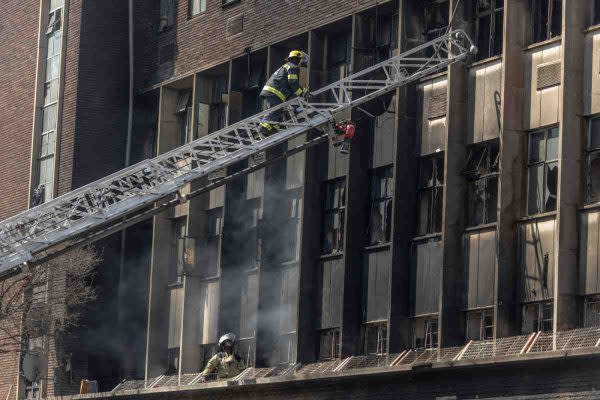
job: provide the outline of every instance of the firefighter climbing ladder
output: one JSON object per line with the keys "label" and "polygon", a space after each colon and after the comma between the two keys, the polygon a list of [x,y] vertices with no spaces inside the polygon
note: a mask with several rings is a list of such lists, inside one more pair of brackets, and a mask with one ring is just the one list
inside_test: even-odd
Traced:
{"label": "firefighter climbing ladder", "polygon": [[[321,140],[327,137],[323,132],[341,113],[443,69],[452,64],[466,59],[478,50],[463,30],[457,30],[319,89],[309,99],[296,98],[215,132],[152,159],[146,160],[31,209],[0,222],[0,276],[19,271],[25,263],[50,257],[73,246],[91,242],[155,214],[165,208],[183,200],[178,191],[188,183],[257,153],[314,129],[322,130]],[[277,133],[265,138],[260,134],[259,125],[276,108],[283,109],[284,118]],[[224,183],[225,179],[204,187],[204,191]],[[319,141],[308,139],[299,149],[307,147]],[[427,58],[426,53],[434,54]]]}

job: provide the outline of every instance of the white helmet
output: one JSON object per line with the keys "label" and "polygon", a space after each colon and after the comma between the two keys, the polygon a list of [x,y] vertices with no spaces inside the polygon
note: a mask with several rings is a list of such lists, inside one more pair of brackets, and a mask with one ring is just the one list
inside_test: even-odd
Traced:
{"label": "white helmet", "polygon": [[233,345],[234,341],[235,343],[236,337],[233,333],[227,333],[220,337],[219,342],[218,341],[219,346],[222,346],[223,343],[228,340],[232,342]]}

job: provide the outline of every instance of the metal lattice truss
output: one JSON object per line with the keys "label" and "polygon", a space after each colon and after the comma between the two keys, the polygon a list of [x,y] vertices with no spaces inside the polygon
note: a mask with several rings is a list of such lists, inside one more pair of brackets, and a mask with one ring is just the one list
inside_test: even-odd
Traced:
{"label": "metal lattice truss", "polygon": [[[476,50],[468,36],[459,29],[329,85],[311,94],[311,99],[297,98],[265,111],[154,158],[142,162],[1,222],[0,227],[0,274],[5,273],[52,247],[75,237],[85,235],[99,227],[107,225],[175,193],[186,184],[215,171],[315,128],[323,128],[332,121],[342,112],[365,103],[402,86],[439,71],[456,62],[464,60]],[[274,134],[266,138],[260,133],[259,124],[268,121],[273,110],[283,112],[283,121],[277,123],[281,129]],[[422,54],[434,54],[428,58]]]}

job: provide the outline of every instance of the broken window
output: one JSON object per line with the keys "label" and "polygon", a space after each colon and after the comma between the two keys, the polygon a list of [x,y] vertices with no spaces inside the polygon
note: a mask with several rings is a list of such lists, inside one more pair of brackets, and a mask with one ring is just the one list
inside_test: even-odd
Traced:
{"label": "broken window", "polygon": [[584,319],[584,327],[600,327],[600,296],[596,295],[594,296],[588,296],[585,298]]}
{"label": "broken window", "polygon": [[179,367],[179,360],[180,348],[178,347],[176,348],[169,348],[168,351],[168,361],[166,375],[173,375],[177,374]]}
{"label": "broken window", "polygon": [[195,16],[206,11],[206,0],[189,0],[189,10],[190,16]]}
{"label": "broken window", "polygon": [[301,190],[289,190],[286,206],[286,217],[284,222],[282,242],[283,246],[282,258],[283,262],[289,262],[299,260],[301,225],[301,221],[303,202]]}
{"label": "broken window", "polygon": [[383,167],[373,171],[371,175],[369,220],[367,228],[367,245],[374,245],[389,242],[391,237],[392,205],[393,191],[393,171],[392,167]]}
{"label": "broken window", "polygon": [[332,329],[321,330],[319,333],[319,360],[321,361],[334,360],[340,358],[340,328],[330,328]]}
{"label": "broken window", "polygon": [[383,355],[387,354],[387,321],[369,323],[364,325],[364,355]]}
{"label": "broken window", "polygon": [[345,189],[346,185],[345,178],[332,181],[326,183],[325,188],[325,224],[322,242],[322,254],[330,254],[343,251],[344,226],[345,210]]}
{"label": "broken window", "polygon": [[547,40],[561,35],[562,25],[562,0],[530,0],[530,27],[531,43],[535,43]]}
{"label": "broken window", "polygon": [[171,258],[172,266],[169,270],[169,283],[181,283],[184,269],[185,245],[185,240],[187,236],[187,218],[183,217],[171,220],[172,226]]}
{"label": "broken window", "polygon": [[466,340],[488,340],[493,339],[494,321],[493,309],[488,309],[486,310],[480,310],[467,312],[466,325]]}
{"label": "broken window", "polygon": [[191,90],[186,90],[181,92],[176,107],[175,114],[179,117],[180,137],[180,144],[186,144],[190,136],[189,133],[192,128],[191,116],[192,116],[191,100],[192,94]]}
{"label": "broken window", "polygon": [[421,158],[419,163],[418,210],[418,235],[421,236],[428,234],[441,232],[442,228],[442,208],[444,184],[444,157],[443,153],[437,153],[433,155]]}
{"label": "broken window", "polygon": [[433,349],[438,347],[438,317],[423,317],[421,318],[416,318],[413,322],[413,348],[418,349]]}
{"label": "broken window", "polygon": [[49,16],[48,24],[46,32],[47,36],[58,30],[62,28],[61,27],[62,9],[60,8],[51,12]]}
{"label": "broken window", "polygon": [[478,52],[476,57],[480,60],[485,59],[496,55],[501,54],[503,41],[503,10],[504,0],[477,0],[475,5],[476,25],[476,33]]}
{"label": "broken window", "polygon": [[556,210],[557,200],[558,158],[559,134],[558,127],[553,127],[529,133],[528,181],[528,214],[533,215]]}
{"label": "broken window", "polygon": [[296,343],[296,332],[280,335],[279,346],[279,355],[278,359],[279,363],[284,364],[294,364],[297,358]]}
{"label": "broken window", "polygon": [[468,178],[468,200],[467,205],[469,226],[476,226],[484,224],[496,222],[497,218],[498,186],[499,162],[499,147],[498,140],[488,142],[469,146],[466,165],[463,174]]}
{"label": "broken window", "polygon": [[[426,42],[433,40],[443,35],[446,31],[449,21],[449,8],[450,6],[448,0],[429,0],[424,9],[425,25],[424,34]],[[427,57],[432,57],[434,49],[427,49]]]}
{"label": "broken window", "polygon": [[220,239],[222,231],[223,219],[223,207],[213,209],[207,210],[207,224],[206,241],[204,244],[204,248],[200,249],[199,254],[201,258],[200,267],[200,272],[203,277],[210,277],[218,275],[219,264],[220,244]]}
{"label": "broken window", "polygon": [[589,120],[589,129],[587,149],[587,153],[586,194],[586,200],[588,203],[592,203],[600,201],[600,116]]}
{"label": "broken window", "polygon": [[162,32],[167,30],[167,29],[175,24],[175,0],[160,0],[160,16],[158,32]]}
{"label": "broken window", "polygon": [[553,328],[553,301],[547,302],[539,302],[527,304],[523,306],[522,325],[522,330],[523,334],[527,334],[538,331],[551,331]]}

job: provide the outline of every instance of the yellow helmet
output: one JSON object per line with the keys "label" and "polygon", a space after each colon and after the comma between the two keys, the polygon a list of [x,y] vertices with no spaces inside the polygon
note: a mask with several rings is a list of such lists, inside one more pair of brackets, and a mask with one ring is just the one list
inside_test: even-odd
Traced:
{"label": "yellow helmet", "polygon": [[292,50],[289,54],[288,59],[296,57],[300,59],[301,59],[304,57],[304,53],[302,51],[296,50]]}

